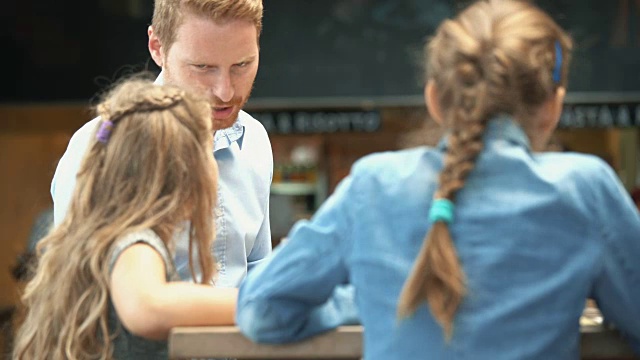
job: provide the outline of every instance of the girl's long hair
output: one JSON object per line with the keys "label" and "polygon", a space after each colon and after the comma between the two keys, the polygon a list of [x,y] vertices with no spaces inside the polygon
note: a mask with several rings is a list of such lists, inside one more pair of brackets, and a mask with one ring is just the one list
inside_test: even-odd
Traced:
{"label": "girl's long hair", "polygon": [[77,181],[68,212],[61,224],[39,243],[37,269],[31,281],[27,284],[22,300],[26,313],[15,340],[14,359],[111,359],[113,334],[108,326],[109,294],[108,260],[115,240],[126,234],[144,229],[154,230],[169,249],[173,249],[172,236],[184,224],[188,224],[191,275],[197,265],[202,272],[201,282],[208,283],[214,274],[214,261],[210,249],[216,232],[212,214],[216,203],[217,169],[213,155],[213,139],[210,119],[211,111],[207,101],[192,96],[175,87],[155,85],[148,80],[130,79],[116,86],[97,107],[100,124],[111,128],[109,139],[103,142],[92,139],[77,176]]}
{"label": "girl's long hair", "polygon": [[[541,104],[552,97],[559,86],[566,86],[572,43],[570,38],[549,16],[529,2],[514,0],[482,0],[471,5],[452,20],[446,20],[439,27],[425,49],[427,68],[427,79],[435,85],[444,123],[449,133],[447,148],[434,199],[447,199],[455,203],[455,194],[464,187],[467,176],[474,169],[476,160],[483,147],[483,135],[488,120],[499,114],[509,114],[518,119],[525,131],[529,131],[536,125],[528,121]],[[452,334],[454,317],[466,293],[465,276],[454,247],[448,224],[438,221],[431,226],[416,260],[414,267],[402,290],[398,306],[398,314],[401,318],[410,315],[424,301],[428,302],[432,314],[442,326],[448,339]],[[561,49],[560,78],[556,73],[557,46]]]}

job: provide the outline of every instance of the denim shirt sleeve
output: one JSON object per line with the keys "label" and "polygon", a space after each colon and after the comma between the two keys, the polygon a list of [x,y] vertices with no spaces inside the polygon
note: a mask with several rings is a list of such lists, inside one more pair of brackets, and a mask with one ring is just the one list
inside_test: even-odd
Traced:
{"label": "denim shirt sleeve", "polygon": [[593,203],[598,206],[594,211],[594,219],[600,226],[604,249],[601,268],[596,277],[592,294],[607,321],[613,323],[628,339],[635,352],[640,354],[640,214],[626,191],[613,171],[603,164],[600,175],[593,177],[605,178],[600,182],[591,183],[600,187],[595,189],[596,198]]}
{"label": "denim shirt sleeve", "polygon": [[334,193],[321,207],[311,221],[302,221],[297,223],[289,234],[287,242],[279,246],[270,257],[251,272],[240,286],[236,321],[242,332],[249,338],[257,342],[278,343],[296,341],[334,328],[340,325],[356,323],[358,318],[354,298],[354,290],[348,283],[348,272],[344,260],[351,248],[351,218],[350,206],[353,202],[352,180],[349,176],[338,187]]}

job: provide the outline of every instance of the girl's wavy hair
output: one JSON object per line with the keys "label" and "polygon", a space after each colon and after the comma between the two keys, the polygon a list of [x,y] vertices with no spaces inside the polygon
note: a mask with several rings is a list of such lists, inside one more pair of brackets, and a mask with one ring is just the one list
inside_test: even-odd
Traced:
{"label": "girl's wavy hair", "polygon": [[[464,187],[466,178],[475,166],[476,159],[483,147],[482,137],[488,120],[499,114],[511,114],[529,135],[535,125],[531,117],[544,102],[552,97],[559,86],[566,86],[572,47],[572,40],[548,15],[529,2],[514,0],[484,0],[475,2],[453,19],[444,21],[426,47],[427,80],[435,85],[445,127],[448,131],[448,144],[434,199],[447,199],[455,203],[456,193]],[[398,306],[398,314],[401,318],[410,315],[424,301],[428,302],[432,314],[442,326],[447,338],[451,338],[455,314],[466,293],[465,276],[457,255],[448,226],[445,222],[437,221],[431,226],[409,277],[401,293]]]}
{"label": "girl's wavy hair", "polygon": [[212,215],[216,201],[217,169],[213,155],[213,137],[210,119],[210,106],[207,101],[193,96],[175,87],[155,85],[147,80],[134,78],[117,85],[97,107],[100,124],[111,121],[110,131],[105,142],[92,139],[78,174],[75,189],[68,212],[62,223],[37,245],[37,271],[27,285],[22,298],[25,312],[23,322],[17,334],[13,359],[111,359],[114,334],[108,323],[108,314],[110,303],[108,262],[114,242],[123,235],[145,229],[152,229],[173,252],[172,235],[188,223],[191,274],[195,277],[196,264],[202,272],[201,283],[208,283],[214,274],[214,260],[210,250],[216,232]]}

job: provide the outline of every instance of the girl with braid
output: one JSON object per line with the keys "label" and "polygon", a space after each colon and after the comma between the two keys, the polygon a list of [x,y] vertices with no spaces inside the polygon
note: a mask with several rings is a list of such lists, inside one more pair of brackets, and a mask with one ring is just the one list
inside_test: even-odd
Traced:
{"label": "girl with braid", "polygon": [[636,351],[640,347],[640,216],[613,170],[601,159],[586,154],[541,152],[558,122],[566,89],[572,43],[568,35],[546,14],[528,1],[490,0],[475,2],[453,19],[443,21],[425,48],[426,75],[425,98],[430,114],[446,128],[446,135],[436,148],[423,147],[370,155],[356,162],[349,174],[311,220],[297,223],[289,234],[287,243],[277,249],[269,261],[253,271],[240,287],[236,320],[244,334],[259,342],[288,342],[332,328],[348,305],[321,306],[339,284],[351,283],[364,332],[364,359],[578,359],[580,350],[580,319],[587,298],[595,299],[605,317],[627,336]]}
{"label": "girl with braid", "polygon": [[[39,243],[37,269],[22,295],[26,313],[15,340],[13,359],[167,359],[166,339],[171,328],[182,325],[213,325],[233,323],[237,290],[212,287],[209,282],[215,271],[210,249],[215,235],[215,226],[211,216],[216,202],[217,169],[213,155],[213,137],[209,103],[174,87],[155,85],[147,80],[129,79],[113,89],[97,107],[101,123],[83,163],[71,205],[64,221]],[[192,225],[188,228],[191,272],[202,271],[201,283],[178,282],[174,265],[172,235],[188,221]]]}

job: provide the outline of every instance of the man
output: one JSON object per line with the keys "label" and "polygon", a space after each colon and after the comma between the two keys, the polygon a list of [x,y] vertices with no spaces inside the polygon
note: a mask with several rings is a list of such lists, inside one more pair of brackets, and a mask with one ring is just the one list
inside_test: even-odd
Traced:
{"label": "man", "polygon": [[[172,84],[205,96],[210,100],[212,108],[211,119],[216,130],[214,155],[219,167],[218,206],[215,213],[217,226],[217,236],[213,250],[218,262],[218,276],[213,281],[217,286],[237,287],[250,268],[258,263],[271,252],[271,237],[269,219],[269,194],[273,165],[271,146],[266,131],[259,122],[241,110],[248,99],[257,73],[259,58],[258,42],[262,23],[262,0],[156,0],[152,23],[148,30],[148,47],[152,58],[162,70],[156,82]],[[93,119],[75,133],[58,165],[51,186],[51,192],[54,203],[54,220],[56,224],[61,222],[67,210],[81,161],[95,132],[97,119]],[[176,265],[183,280],[190,278],[187,253],[187,234],[177,234]]]}

